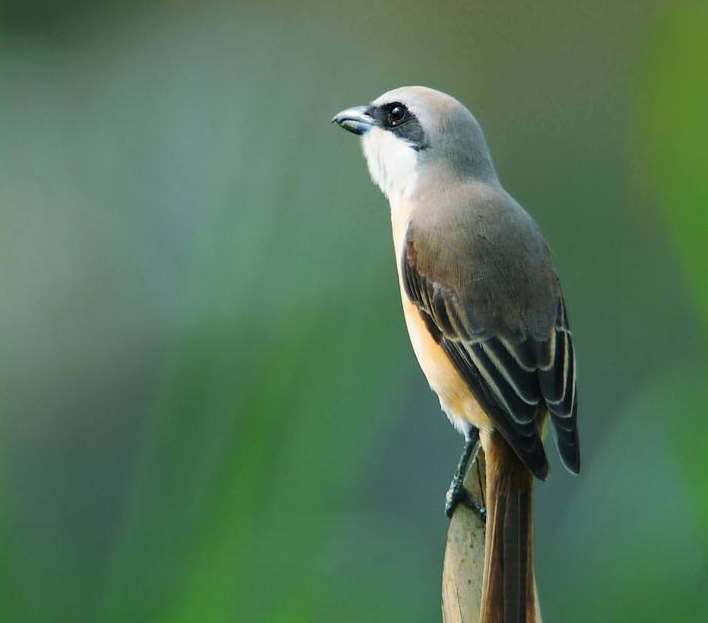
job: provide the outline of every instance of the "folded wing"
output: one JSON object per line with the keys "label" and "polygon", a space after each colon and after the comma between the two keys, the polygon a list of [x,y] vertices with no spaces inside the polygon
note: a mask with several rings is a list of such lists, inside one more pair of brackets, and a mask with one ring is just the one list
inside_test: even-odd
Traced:
{"label": "folded wing", "polygon": [[[479,249],[480,242],[469,236],[461,237],[456,251],[431,249],[433,237],[423,235],[410,227],[401,259],[401,274],[406,294],[416,305],[432,336],[442,347],[496,427],[528,468],[539,478],[544,479],[548,472],[548,464],[541,438],[540,426],[546,412],[550,413],[553,435],[564,464],[572,472],[579,472],[576,376],[575,356],[562,294],[548,257],[547,277],[533,273],[533,279],[528,277],[534,266],[517,266],[505,256],[505,262],[494,257],[495,244],[485,251]],[[531,329],[525,331],[524,320],[527,315]],[[541,290],[536,296],[533,287]]]}

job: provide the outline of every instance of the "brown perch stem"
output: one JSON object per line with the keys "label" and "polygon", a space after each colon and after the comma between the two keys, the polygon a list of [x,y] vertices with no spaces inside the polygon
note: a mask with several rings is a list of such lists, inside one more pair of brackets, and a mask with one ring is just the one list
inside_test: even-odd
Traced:
{"label": "brown perch stem", "polygon": [[[442,581],[442,611],[444,623],[480,623],[481,598],[484,566],[485,542],[485,524],[475,512],[461,504],[456,508],[448,527],[446,548],[444,557]],[[476,499],[484,504],[485,463],[483,451],[480,449],[468,468],[464,482],[466,488]],[[541,621],[540,613],[538,609],[538,597],[536,595],[537,621]]]}

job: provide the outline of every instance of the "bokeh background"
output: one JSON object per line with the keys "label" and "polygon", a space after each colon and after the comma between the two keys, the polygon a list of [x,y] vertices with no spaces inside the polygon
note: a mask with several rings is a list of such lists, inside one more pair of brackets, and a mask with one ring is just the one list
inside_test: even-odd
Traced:
{"label": "bokeh background", "polygon": [[502,182],[540,222],[550,242],[566,294],[579,355],[583,473],[575,479],[554,458],[552,478],[537,488],[536,558],[543,617],[549,621],[704,621],[708,571],[708,169],[708,5],[704,2],[656,0],[520,3],[504,0],[441,2],[187,2],[1,0],[0,13],[0,600],[3,622],[424,622],[440,620],[440,573],[445,536],[444,495],[461,446],[415,364],[401,317],[386,201],[370,183],[355,138],[329,125],[332,114],[401,84],[426,84],[452,93],[469,105],[484,126]]}

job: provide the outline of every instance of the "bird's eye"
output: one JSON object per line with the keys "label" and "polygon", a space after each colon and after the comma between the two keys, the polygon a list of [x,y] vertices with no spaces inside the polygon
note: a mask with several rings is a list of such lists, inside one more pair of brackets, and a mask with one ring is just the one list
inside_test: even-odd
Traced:
{"label": "bird's eye", "polygon": [[399,125],[407,119],[408,115],[408,111],[404,105],[400,104],[395,104],[391,106],[389,111],[387,120],[390,125],[393,126]]}

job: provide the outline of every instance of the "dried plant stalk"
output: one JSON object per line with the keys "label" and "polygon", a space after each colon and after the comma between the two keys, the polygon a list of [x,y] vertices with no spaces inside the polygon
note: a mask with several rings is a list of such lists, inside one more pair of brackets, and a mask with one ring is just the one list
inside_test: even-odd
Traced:
{"label": "dried plant stalk", "polygon": [[[481,598],[484,566],[485,542],[485,524],[475,512],[460,503],[456,509],[448,527],[446,548],[444,557],[442,583],[442,610],[444,623],[480,623]],[[484,504],[485,465],[483,452],[480,448],[470,464],[464,480],[465,487],[478,500]],[[536,589],[536,622],[541,623],[541,618],[537,588]]]}
{"label": "dried plant stalk", "polygon": [[[443,568],[442,587],[442,610],[444,623],[480,623],[481,596],[484,564],[485,540],[485,524],[476,513],[459,503],[449,523]],[[479,502],[484,500],[484,487],[485,477],[483,452],[479,449],[476,456],[470,463],[464,482],[466,488]]]}

